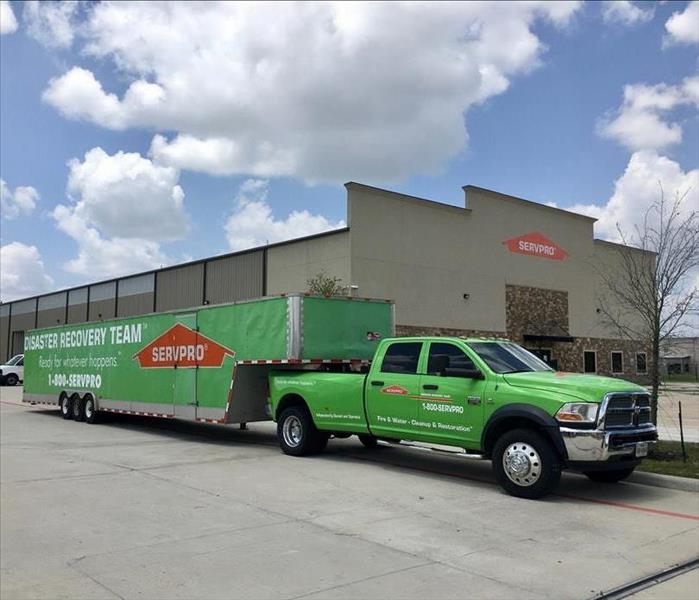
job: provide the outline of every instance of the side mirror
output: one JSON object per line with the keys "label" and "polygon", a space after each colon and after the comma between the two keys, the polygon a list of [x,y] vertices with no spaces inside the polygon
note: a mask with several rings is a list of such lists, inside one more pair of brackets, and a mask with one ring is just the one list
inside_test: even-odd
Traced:
{"label": "side mirror", "polygon": [[480,380],[484,379],[484,376],[480,370],[476,369],[452,368],[445,368],[442,372],[443,376],[452,377],[456,377]]}

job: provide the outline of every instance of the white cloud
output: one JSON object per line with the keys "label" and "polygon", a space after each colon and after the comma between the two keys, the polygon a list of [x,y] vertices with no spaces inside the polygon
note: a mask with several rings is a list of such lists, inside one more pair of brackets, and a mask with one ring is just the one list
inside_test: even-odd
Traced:
{"label": "white cloud", "polygon": [[641,151],[633,153],[624,172],[615,183],[614,193],[605,205],[576,205],[566,209],[596,217],[595,236],[612,241],[620,241],[617,224],[627,233],[633,233],[634,227],[642,225],[644,216],[649,207],[660,198],[660,184],[667,198],[671,201],[675,194],[689,192],[683,204],[684,210],[695,210],[699,203],[699,169],[684,171],[678,163],[653,151]]}
{"label": "white cloud", "polygon": [[79,249],[78,257],[68,261],[64,266],[67,271],[94,279],[116,276],[147,270],[168,264],[172,261],[162,252],[157,242],[138,238],[125,238],[117,237],[109,239],[102,236],[96,228],[88,226],[85,220],[79,217],[73,209],[59,204],[52,213],[58,227],[77,242]]}
{"label": "white cloud", "polygon": [[174,168],[157,165],[137,153],[118,152],[111,156],[99,147],[87,151],[82,162],[77,159],[69,160],[68,195],[76,201],[71,211],[88,225],[95,227],[108,236],[150,239],[155,241],[181,239],[189,230],[189,218],[184,210],[184,192],[178,184],[179,172]]}
{"label": "white cloud", "polygon": [[624,145],[633,151],[652,149],[658,150],[682,141],[682,129],[679,124],[669,122],[664,118],[671,111],[679,107],[693,104],[699,107],[699,76],[686,77],[681,84],[675,86],[662,83],[655,85],[637,84],[624,86],[624,100],[615,117],[603,120],[598,127],[599,133]]}
{"label": "white cloud", "polygon": [[579,7],[575,2],[453,3],[204,3],[106,2],[92,5],[76,35],[84,42],[83,51],[98,59],[110,59],[126,79],[127,89],[122,96],[105,90],[90,72],[76,67],[49,83],[43,99],[68,117],[87,120],[112,129],[135,127],[173,132],[153,139],[152,156],[173,166],[219,174],[248,173],[260,176],[291,175],[310,181],[391,180],[411,174],[438,170],[467,144],[464,115],[468,108],[506,90],[513,77],[527,72],[538,65],[545,48],[532,29],[542,19],[564,26]]}
{"label": "white cloud", "polygon": [[112,129],[124,129],[123,116],[118,98],[113,94],[106,94],[101,85],[90,71],[77,67],[75,67],[62,76],[51,80],[48,87],[41,96],[44,101],[58,108],[63,115],[69,118],[78,118],[85,114],[90,114],[92,120]]}
{"label": "white cloud", "polygon": [[312,214],[307,210],[291,212],[285,219],[275,219],[271,208],[267,202],[268,190],[268,180],[248,179],[240,186],[235,199],[235,207],[226,222],[225,229],[229,245],[232,250],[240,250],[289,239],[301,237],[344,227],[345,221],[331,222],[322,215]]}
{"label": "white cloud", "polygon": [[0,0],[0,35],[9,34],[13,33],[18,29],[18,24],[11,6],[8,0]]}
{"label": "white cloud", "polygon": [[184,192],[178,184],[179,172],[175,169],[154,164],[139,154],[119,152],[110,156],[100,148],[93,148],[85,154],[83,161],[75,159],[69,161],[68,194],[74,202],[70,206],[58,205],[52,213],[58,228],[78,243],[79,255],[65,264],[68,271],[94,278],[113,276],[154,268],[171,262],[170,258],[161,251],[159,241],[180,239],[189,232],[190,222],[183,205]]}
{"label": "white cloud", "polygon": [[603,2],[602,9],[602,16],[605,23],[611,24],[616,23],[628,26],[632,26],[650,21],[653,17],[654,13],[654,9],[651,5],[649,8],[642,8],[633,2],[626,0],[612,0]]}
{"label": "white cloud", "polygon": [[48,48],[69,48],[72,44],[74,37],[76,25],[75,21],[80,6],[77,1],[67,1],[63,2],[30,0],[32,1],[25,1],[23,15],[28,34]]}
{"label": "white cloud", "polygon": [[40,197],[36,189],[30,186],[19,186],[12,192],[4,180],[0,178],[0,217],[7,219],[14,219],[20,216],[28,216],[33,212],[36,206],[36,202]]}
{"label": "white cloud", "polygon": [[0,299],[4,302],[49,291],[53,285],[53,279],[47,274],[41,255],[36,247],[17,242],[13,242],[0,247]]}
{"label": "white cloud", "polygon": [[664,40],[666,44],[686,44],[699,43],[699,2],[695,0],[688,4],[683,12],[674,12],[665,25],[667,34]]}

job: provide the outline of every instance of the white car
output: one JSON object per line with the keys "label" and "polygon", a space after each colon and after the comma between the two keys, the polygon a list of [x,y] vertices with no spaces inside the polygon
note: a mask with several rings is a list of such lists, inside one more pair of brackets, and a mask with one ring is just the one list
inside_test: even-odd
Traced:
{"label": "white car", "polygon": [[24,359],[24,354],[18,354],[10,359],[4,364],[0,365],[0,384],[13,386],[23,381]]}

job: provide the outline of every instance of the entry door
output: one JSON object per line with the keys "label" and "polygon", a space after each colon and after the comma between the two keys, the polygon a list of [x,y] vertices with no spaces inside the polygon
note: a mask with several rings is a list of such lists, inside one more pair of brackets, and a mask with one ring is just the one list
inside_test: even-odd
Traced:
{"label": "entry door", "polygon": [[[442,342],[431,342],[428,355],[426,374],[421,376],[420,387],[420,419],[433,425],[429,435],[434,441],[446,444],[474,448],[479,448],[483,422],[483,409],[486,381],[482,379],[467,378],[462,376],[455,376],[461,371],[477,371],[476,365],[462,348],[452,343]],[[443,367],[455,369],[452,376],[447,370],[439,371]]]}
{"label": "entry door", "polygon": [[412,433],[419,429],[418,420],[418,407],[419,379],[418,368],[423,342],[395,342],[389,345],[383,357],[377,357],[381,362],[379,369],[372,369],[366,384],[367,405],[370,428],[375,435],[400,439],[413,437]]}
{"label": "entry door", "polygon": [[[193,365],[191,360],[187,361],[187,356],[184,352],[180,359],[175,364],[175,370],[173,396],[173,412],[175,416],[187,419],[195,419],[197,404],[196,393],[197,367]],[[176,316],[176,322],[196,332],[197,328],[197,324],[196,313],[189,313]],[[178,346],[183,345],[181,340],[173,339],[173,345]],[[191,343],[191,339],[186,341]]]}

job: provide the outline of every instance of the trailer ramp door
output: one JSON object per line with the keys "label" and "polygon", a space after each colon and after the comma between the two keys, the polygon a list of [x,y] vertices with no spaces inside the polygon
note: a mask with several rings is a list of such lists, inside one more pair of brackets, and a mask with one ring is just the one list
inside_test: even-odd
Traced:
{"label": "trailer ramp door", "polygon": [[[198,367],[191,359],[191,355],[187,355],[188,346],[175,344],[173,339],[173,344],[178,357],[174,367],[173,398],[173,414],[177,417],[187,419],[195,419],[197,406],[196,386]],[[176,314],[176,322],[181,324],[196,332],[197,328],[197,313]]]}

